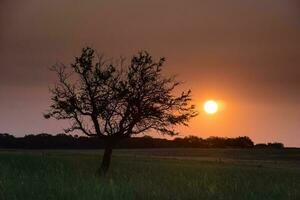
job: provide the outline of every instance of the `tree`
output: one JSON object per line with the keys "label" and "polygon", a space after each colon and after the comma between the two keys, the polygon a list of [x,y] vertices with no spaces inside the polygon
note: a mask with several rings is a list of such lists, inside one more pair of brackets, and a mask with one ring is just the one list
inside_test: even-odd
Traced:
{"label": "tree", "polygon": [[87,47],[83,49],[80,57],[75,57],[75,62],[69,66],[62,64],[57,64],[50,69],[58,75],[58,82],[50,91],[52,94],[52,102],[49,111],[45,114],[45,118],[66,119],[71,121],[71,126],[64,132],[71,132],[77,130],[81,131],[88,136],[94,137],[98,137],[105,141],[106,146],[104,152],[100,172],[105,174],[109,167],[111,159],[112,150],[115,144],[121,140],[150,130],[154,130],[160,133],[172,136],[178,134],[175,130],[175,125],[187,125],[188,120],[197,114],[193,105],[190,105],[191,97],[191,91],[183,92],[177,96],[173,94],[174,90],[180,83],[176,81],[174,77],[164,77],[161,71],[165,59],[161,57],[158,61],[154,61],[147,51],[143,51],[132,57],[131,61],[126,67],[124,59],[116,60],[104,60],[103,56],[97,56],[95,52],[92,48]]}

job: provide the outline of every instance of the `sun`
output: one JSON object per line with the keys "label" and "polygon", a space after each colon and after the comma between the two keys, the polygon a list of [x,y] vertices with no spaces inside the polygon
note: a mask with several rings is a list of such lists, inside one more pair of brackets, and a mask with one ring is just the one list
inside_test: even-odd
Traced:
{"label": "sun", "polygon": [[203,109],[204,107],[204,111],[208,114],[215,114],[218,110],[218,105],[216,101],[212,100],[207,100],[204,104]]}

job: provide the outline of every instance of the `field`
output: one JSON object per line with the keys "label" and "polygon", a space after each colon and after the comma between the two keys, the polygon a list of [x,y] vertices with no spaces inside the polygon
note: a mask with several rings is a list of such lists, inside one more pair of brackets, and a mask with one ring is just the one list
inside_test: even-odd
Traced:
{"label": "field", "polygon": [[172,200],[181,199],[201,199],[210,200],[227,199],[248,200],[253,199],[286,200],[291,199],[300,200],[300,149],[272,150],[268,149],[166,149],[147,149],[143,150],[114,150],[112,163],[108,176],[99,178],[94,173],[99,166],[102,152],[90,150],[49,150],[38,151],[4,150],[0,151],[0,200],[37,200],[60,199],[67,200],[92,199],[168,199]]}

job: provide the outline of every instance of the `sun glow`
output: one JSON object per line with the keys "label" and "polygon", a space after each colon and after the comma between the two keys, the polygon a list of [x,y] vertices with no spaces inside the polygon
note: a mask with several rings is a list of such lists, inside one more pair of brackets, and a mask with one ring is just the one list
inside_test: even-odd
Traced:
{"label": "sun glow", "polygon": [[205,102],[203,107],[205,112],[208,114],[215,114],[218,110],[218,105],[216,101],[212,100],[209,100]]}

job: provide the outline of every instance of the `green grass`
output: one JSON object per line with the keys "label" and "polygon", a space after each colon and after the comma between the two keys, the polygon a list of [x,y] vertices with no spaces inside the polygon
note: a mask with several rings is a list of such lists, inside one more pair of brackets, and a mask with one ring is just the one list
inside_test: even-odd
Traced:
{"label": "green grass", "polygon": [[61,199],[65,200],[90,199],[171,199],[210,199],[214,200],[223,199],[236,199],[240,200],[249,199],[268,199],[272,200],[281,199],[286,200],[291,199],[300,200],[300,150],[245,150],[191,149],[154,149],[150,150],[115,150],[110,170],[108,176],[100,178],[94,175],[101,162],[101,151],[15,151],[11,152],[5,151],[0,152],[0,199],[7,200],[34,200]]}

